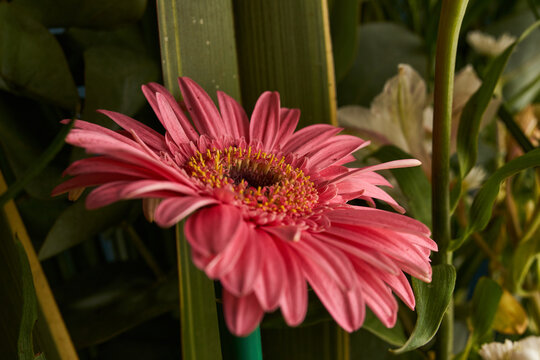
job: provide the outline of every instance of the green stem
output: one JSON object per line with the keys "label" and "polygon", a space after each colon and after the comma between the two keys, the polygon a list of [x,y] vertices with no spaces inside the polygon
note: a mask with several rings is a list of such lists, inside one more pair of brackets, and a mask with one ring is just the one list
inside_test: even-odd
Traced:
{"label": "green stem", "polygon": [[[447,251],[451,239],[450,228],[450,203],[449,182],[450,168],[449,164],[450,146],[450,135],[452,112],[452,101],[456,53],[460,27],[463,19],[468,0],[443,0],[438,32],[435,69],[434,106],[432,179],[433,183],[432,194],[433,239],[438,243],[439,251],[435,260],[438,263],[452,264],[452,253]],[[453,327],[453,309],[451,304],[441,324],[437,344],[437,360],[451,359],[452,355]]]}

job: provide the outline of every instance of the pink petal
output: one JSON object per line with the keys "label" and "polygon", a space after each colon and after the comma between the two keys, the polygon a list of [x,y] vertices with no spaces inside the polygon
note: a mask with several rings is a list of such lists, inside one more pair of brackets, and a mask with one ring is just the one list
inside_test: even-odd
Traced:
{"label": "pink petal", "polygon": [[420,222],[416,220],[403,215],[397,214],[382,210],[365,207],[353,207],[346,209],[337,209],[326,214],[332,223],[336,223],[360,226],[364,225],[374,227],[415,234],[421,234],[429,236],[430,232],[429,228]]}
{"label": "pink petal", "polygon": [[401,272],[396,276],[384,273],[378,274],[385,283],[392,288],[392,289],[408,307],[413,311],[415,307],[415,298],[411,286],[403,272]]}
{"label": "pink petal", "polygon": [[270,92],[266,91],[260,96],[256,104],[251,117],[250,128],[250,141],[252,142],[258,140],[263,144],[263,150],[268,151],[274,150],[273,149],[277,139],[278,130],[280,125],[280,100],[278,92]]}
{"label": "pink petal", "polygon": [[253,228],[249,229],[248,238],[244,245],[244,249],[238,249],[241,253],[235,266],[225,275],[221,279],[222,286],[232,293],[238,296],[243,296],[248,294],[253,291],[254,284],[261,271],[262,263],[262,249],[260,243],[262,239],[259,238],[259,232]]}
{"label": "pink petal", "polygon": [[279,226],[266,226],[261,229],[275,236],[280,239],[287,241],[291,241],[296,242],[300,240],[302,232],[298,226],[290,225],[292,226],[284,225]]}
{"label": "pink petal", "polygon": [[230,240],[225,249],[215,256],[211,255],[204,255],[207,257],[207,261],[202,269],[206,272],[207,276],[213,279],[218,279],[223,277],[232,270],[237,263],[242,253],[241,249],[245,247],[246,242],[249,241],[249,232],[245,222],[243,221],[239,222],[240,229],[237,231],[236,235]]}
{"label": "pink petal", "polygon": [[286,276],[283,278],[284,286],[283,292],[279,302],[282,313],[286,322],[290,326],[296,326],[303,322],[307,311],[308,300],[307,291],[307,285],[299,264],[300,261],[295,253],[289,249],[287,243],[278,241],[275,244],[277,245],[285,264]]}
{"label": "pink petal", "polygon": [[302,265],[304,274],[321,301],[325,307],[338,324],[344,329],[349,332],[357,330],[363,323],[365,314],[365,308],[363,296],[358,286],[348,291],[344,291],[328,276],[326,272],[320,270],[317,265],[307,258],[303,258]]}
{"label": "pink petal", "polygon": [[82,188],[99,185],[107,183],[112,182],[122,181],[123,183],[127,183],[131,180],[137,179],[132,176],[123,174],[121,173],[117,174],[113,173],[95,173],[91,174],[80,175],[70,179],[62,183],[56,187],[52,191],[52,196],[56,196],[74,189]]}
{"label": "pink petal", "polygon": [[144,167],[141,167],[114,159],[102,156],[97,157],[86,158],[73,162],[64,172],[64,174],[73,175],[77,175],[99,173],[112,173],[128,175],[130,176],[144,178],[151,178],[156,175]]}
{"label": "pink petal", "polygon": [[354,169],[333,179],[331,182],[337,182],[342,180],[347,177],[355,176],[358,174],[376,171],[383,170],[398,168],[413,167],[421,165],[421,162],[415,159],[400,159],[402,160],[397,160],[366,167]]}
{"label": "pink petal", "polygon": [[243,108],[234,99],[223,92],[219,91],[217,93],[219,106],[225,129],[227,134],[236,139],[243,137],[248,139],[249,133],[249,120]]}
{"label": "pink petal", "polygon": [[367,145],[367,142],[355,136],[341,135],[329,139],[317,146],[306,155],[309,159],[311,164],[317,169],[323,169],[338,162],[345,157],[346,157],[357,150]]}
{"label": "pink petal", "polygon": [[192,187],[191,187],[168,181],[144,180],[131,182],[120,192],[120,196],[125,199],[145,197],[149,197],[148,194],[159,191],[166,191],[172,193],[168,196],[189,195],[196,195]]}
{"label": "pink petal", "polygon": [[189,142],[189,139],[184,131],[180,125],[178,120],[174,112],[166,98],[160,93],[156,93],[156,99],[159,110],[161,114],[161,119],[165,128],[172,138],[177,145]]}
{"label": "pink petal", "polygon": [[142,86],[142,90],[147,100],[150,104],[159,120],[167,129],[157,101],[156,94],[159,93],[166,99],[169,105],[173,110],[179,124],[190,141],[197,141],[199,136],[180,107],[178,103],[174,98],[162,85],[155,83],[151,83]]}
{"label": "pink petal", "polygon": [[238,232],[242,227],[238,225],[243,222],[241,212],[234,206],[220,204],[202,209],[191,216],[186,222],[184,230],[187,239],[191,246],[199,252],[208,255],[216,255],[223,251],[230,241],[236,237]]}
{"label": "pink petal", "polygon": [[155,216],[155,220],[158,225],[162,227],[169,227],[177,223],[192,212],[204,206],[217,203],[216,199],[196,196],[186,196],[182,197],[175,197],[166,199],[161,202],[156,209]]}
{"label": "pink petal", "polygon": [[119,195],[120,191],[130,182],[122,181],[116,181],[107,183],[93,190],[87,197],[85,202],[86,208],[90,210],[99,208],[113,203],[123,199]]}
{"label": "pink petal", "polygon": [[261,231],[258,235],[261,241],[263,257],[263,262],[260,274],[254,285],[254,292],[262,307],[266,311],[272,311],[279,305],[279,301],[284,287],[284,279],[286,276],[286,271],[284,261],[272,238]]}
{"label": "pink petal", "polygon": [[208,95],[199,85],[189,78],[185,77],[180,77],[178,80],[184,101],[191,116],[191,118],[195,126],[201,135],[205,134],[213,138],[218,138],[222,135],[226,135],[224,130],[225,126],[221,117],[211,98]]}
{"label": "pink petal", "polygon": [[310,151],[315,144],[319,144],[334,136],[342,130],[342,128],[338,128],[327,124],[317,124],[315,125],[311,125],[301,129],[292,135],[288,142],[283,147],[283,151],[286,153],[295,153],[299,155],[303,155]]}
{"label": "pink petal", "polygon": [[300,116],[300,110],[296,109],[281,108],[280,113],[280,125],[277,136],[277,144],[283,145],[287,143],[293,134],[298,124]]}
{"label": "pink petal", "polygon": [[99,112],[107,116],[124,129],[128,131],[132,130],[136,132],[146,144],[157,150],[167,151],[164,142],[164,137],[160,134],[155,131],[142,123],[135,120],[123,114],[111,111],[103,110],[96,110]]}
{"label": "pink petal", "polygon": [[237,297],[224,289],[223,292],[223,298],[224,316],[229,330],[236,336],[247,336],[254,330],[263,318],[264,312],[260,306],[254,294],[250,294],[242,297]]}
{"label": "pink petal", "polygon": [[310,236],[304,236],[301,241],[295,243],[291,243],[290,246],[298,251],[304,258],[308,258],[312,263],[316,265],[319,270],[326,273],[344,290],[349,290],[353,288],[355,284],[354,275],[354,269],[351,263],[341,250],[323,245],[319,240]]}

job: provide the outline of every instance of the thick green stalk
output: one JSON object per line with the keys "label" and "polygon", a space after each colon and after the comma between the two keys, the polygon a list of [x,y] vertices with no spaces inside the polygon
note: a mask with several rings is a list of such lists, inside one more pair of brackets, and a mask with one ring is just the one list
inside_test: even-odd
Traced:
{"label": "thick green stalk", "polygon": [[[456,54],[459,32],[468,0],[443,0],[438,32],[435,69],[434,105],[433,144],[432,179],[433,183],[432,190],[432,203],[433,237],[440,247],[435,262],[451,264],[453,255],[447,249],[451,239],[450,230],[450,203],[449,180],[450,169],[449,165],[450,145],[450,135],[452,112],[452,101]],[[453,325],[453,310],[451,304],[440,327],[437,345],[437,360],[451,359],[452,355]]]}

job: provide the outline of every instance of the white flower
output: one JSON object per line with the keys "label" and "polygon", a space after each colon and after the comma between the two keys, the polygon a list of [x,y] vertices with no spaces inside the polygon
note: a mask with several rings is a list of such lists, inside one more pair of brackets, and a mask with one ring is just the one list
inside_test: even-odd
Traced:
{"label": "white flower", "polygon": [[483,345],[479,352],[479,353],[483,360],[540,360],[540,337],[531,336],[516,342],[506,340],[505,343],[497,343],[495,342]]}
{"label": "white flower", "polygon": [[480,31],[472,31],[467,34],[467,41],[470,46],[477,52],[483,55],[491,56],[495,57],[501,53],[510,45],[516,40],[516,38],[506,33],[502,34],[499,38],[495,39],[495,37],[484,33]]}

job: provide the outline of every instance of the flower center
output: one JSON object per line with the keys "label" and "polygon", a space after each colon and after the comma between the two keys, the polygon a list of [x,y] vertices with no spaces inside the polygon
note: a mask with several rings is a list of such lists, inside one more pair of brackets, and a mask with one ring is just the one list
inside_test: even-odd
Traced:
{"label": "flower center", "polygon": [[246,148],[231,146],[225,149],[209,149],[204,153],[197,152],[194,156],[189,159],[184,167],[187,173],[204,184],[213,188],[230,188],[236,194],[235,198],[251,210],[256,210],[279,214],[284,213],[291,216],[304,216],[310,214],[318,201],[318,192],[310,178],[304,174],[301,169],[294,168],[285,161],[285,157],[278,158],[273,154],[254,149],[250,146]]}

